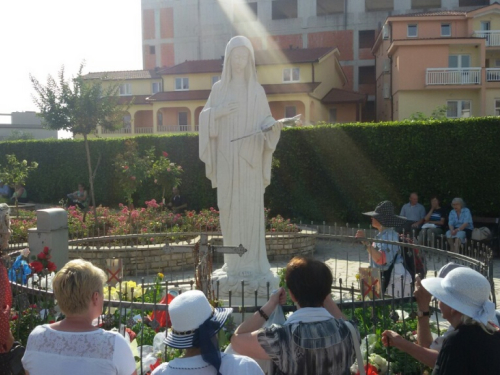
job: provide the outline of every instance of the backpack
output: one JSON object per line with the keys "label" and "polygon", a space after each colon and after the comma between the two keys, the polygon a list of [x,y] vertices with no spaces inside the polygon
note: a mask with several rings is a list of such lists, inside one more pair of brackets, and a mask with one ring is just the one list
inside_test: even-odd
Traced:
{"label": "backpack", "polygon": [[[403,263],[405,268],[410,274],[414,283],[416,274],[420,275],[422,279],[426,277],[427,269],[425,258],[420,254],[419,249],[413,248],[409,246],[401,246],[402,250],[403,259]],[[400,235],[400,241],[404,243],[409,245],[413,245],[414,243],[413,239],[409,237],[405,237],[402,235]]]}

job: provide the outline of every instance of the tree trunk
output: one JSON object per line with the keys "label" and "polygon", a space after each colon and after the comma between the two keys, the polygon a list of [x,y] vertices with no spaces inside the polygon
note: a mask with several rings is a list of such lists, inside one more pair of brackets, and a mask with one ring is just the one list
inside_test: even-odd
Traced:
{"label": "tree trunk", "polygon": [[95,221],[95,226],[98,227],[98,219],[96,209],[93,180],[94,180],[92,172],[91,160],[88,142],[87,135],[88,134],[83,134],[84,138],[84,142],[86,151],[87,160],[89,175],[89,180],[91,195],[93,210]]}

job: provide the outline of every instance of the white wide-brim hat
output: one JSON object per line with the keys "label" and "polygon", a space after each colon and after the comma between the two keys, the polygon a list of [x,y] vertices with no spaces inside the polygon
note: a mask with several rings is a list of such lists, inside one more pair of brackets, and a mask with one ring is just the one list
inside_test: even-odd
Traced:
{"label": "white wide-brim hat", "polygon": [[225,322],[234,309],[230,308],[212,308],[203,292],[196,290],[185,292],[174,298],[168,307],[169,314],[172,324],[172,329],[168,333],[164,341],[167,346],[179,349],[184,349],[194,347],[194,340],[198,329],[203,323],[209,319],[214,323],[210,325],[212,331],[208,334],[211,336],[215,335],[223,326]]}
{"label": "white wide-brim hat", "polygon": [[443,278],[431,278],[422,280],[422,285],[429,293],[448,306],[461,313],[473,319],[486,325],[489,321],[493,321],[495,310],[495,305],[489,299],[491,287],[489,281],[482,275],[478,272],[466,267],[460,267],[452,270]]}

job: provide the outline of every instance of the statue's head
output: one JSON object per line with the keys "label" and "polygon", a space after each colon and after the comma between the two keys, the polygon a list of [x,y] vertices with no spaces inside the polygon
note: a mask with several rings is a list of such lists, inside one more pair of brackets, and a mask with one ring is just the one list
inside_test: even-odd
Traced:
{"label": "statue's head", "polygon": [[255,63],[253,47],[248,38],[241,36],[236,36],[229,41],[226,47],[224,66],[224,69],[222,79],[226,78],[229,80],[234,74],[238,74],[245,70],[245,76],[248,80],[252,78],[256,80],[255,69]]}

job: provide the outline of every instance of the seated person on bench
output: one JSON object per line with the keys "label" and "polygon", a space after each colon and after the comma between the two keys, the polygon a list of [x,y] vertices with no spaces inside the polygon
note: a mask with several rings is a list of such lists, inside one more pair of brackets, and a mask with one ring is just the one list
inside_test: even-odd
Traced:
{"label": "seated person on bench", "polygon": [[67,195],[68,199],[66,207],[74,206],[78,206],[81,209],[83,210],[87,208],[88,204],[88,196],[87,192],[83,183],[78,184],[78,190],[73,193],[71,193]]}

